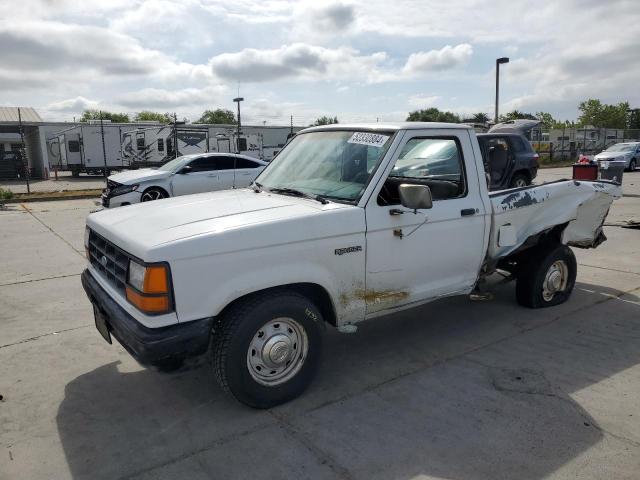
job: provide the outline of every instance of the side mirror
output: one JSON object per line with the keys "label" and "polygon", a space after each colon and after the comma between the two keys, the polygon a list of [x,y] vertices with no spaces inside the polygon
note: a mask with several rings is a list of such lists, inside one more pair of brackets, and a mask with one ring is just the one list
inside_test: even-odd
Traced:
{"label": "side mirror", "polygon": [[185,165],[185,166],[181,168],[178,172],[180,174],[187,174],[193,171],[193,167],[190,165]]}
{"label": "side mirror", "polygon": [[399,193],[401,205],[409,209],[414,210],[414,214],[419,209],[428,209],[432,208],[432,196],[429,186],[423,185],[401,184],[399,187]]}

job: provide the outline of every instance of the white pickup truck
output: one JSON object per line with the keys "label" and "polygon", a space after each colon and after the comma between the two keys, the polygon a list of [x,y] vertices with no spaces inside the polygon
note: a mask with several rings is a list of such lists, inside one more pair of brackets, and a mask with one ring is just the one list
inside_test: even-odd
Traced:
{"label": "white pickup truck", "polygon": [[355,331],[357,323],[444,297],[471,293],[483,279],[497,270],[509,272],[516,281],[517,302],[532,309],[563,303],[571,294],[576,276],[576,260],[569,246],[591,248],[606,240],[601,229],[612,201],[621,195],[621,186],[610,182],[562,181],[489,193],[480,149],[473,130],[463,125],[428,123],[401,123],[397,124],[339,125],[310,128],[297,134],[249,188],[190,195],[91,214],[87,220],[85,243],[89,264],[81,280],[94,307],[96,327],[109,343],[113,335],[141,364],[173,368],[185,358],[210,352],[215,375],[222,387],[248,406],[267,408],[297,397],[309,384],[320,360],[322,331],[328,324],[344,332]]}

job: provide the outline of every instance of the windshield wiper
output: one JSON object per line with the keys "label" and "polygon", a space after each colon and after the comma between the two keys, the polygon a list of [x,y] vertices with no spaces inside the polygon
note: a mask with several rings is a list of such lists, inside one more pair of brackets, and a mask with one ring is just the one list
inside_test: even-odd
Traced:
{"label": "windshield wiper", "polygon": [[269,191],[275,193],[300,197],[312,199],[324,204],[330,203],[327,199],[320,195],[316,195],[308,194],[299,190],[294,189],[286,187],[278,187],[274,188],[270,188]]}
{"label": "windshield wiper", "polygon": [[263,190],[263,186],[261,183],[253,181],[253,189],[255,193],[259,193]]}

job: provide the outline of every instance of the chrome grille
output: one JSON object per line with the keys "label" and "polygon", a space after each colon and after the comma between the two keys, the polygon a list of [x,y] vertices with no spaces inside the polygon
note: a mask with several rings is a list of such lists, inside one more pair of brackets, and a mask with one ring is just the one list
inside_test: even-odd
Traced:
{"label": "chrome grille", "polygon": [[121,292],[125,291],[127,276],[127,271],[129,260],[129,255],[125,252],[92,230],[90,230],[89,239],[89,258],[92,266],[101,272],[114,287]]}

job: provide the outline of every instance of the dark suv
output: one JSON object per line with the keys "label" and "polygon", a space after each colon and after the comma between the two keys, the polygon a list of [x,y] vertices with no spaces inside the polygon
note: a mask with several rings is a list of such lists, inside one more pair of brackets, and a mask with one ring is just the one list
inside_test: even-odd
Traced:
{"label": "dark suv", "polygon": [[539,156],[533,149],[525,134],[540,122],[534,121],[517,121],[495,125],[488,133],[477,135],[485,165],[485,169],[489,177],[489,190],[497,190],[529,186],[537,174]]}

